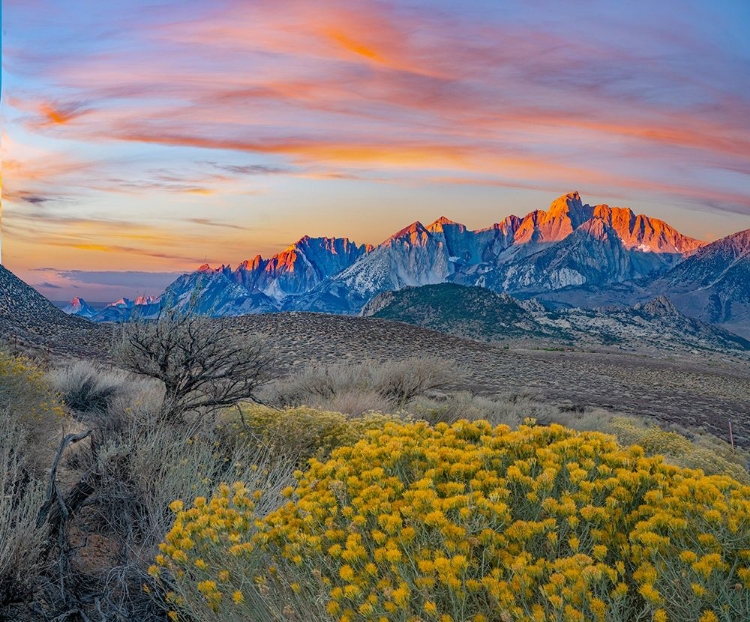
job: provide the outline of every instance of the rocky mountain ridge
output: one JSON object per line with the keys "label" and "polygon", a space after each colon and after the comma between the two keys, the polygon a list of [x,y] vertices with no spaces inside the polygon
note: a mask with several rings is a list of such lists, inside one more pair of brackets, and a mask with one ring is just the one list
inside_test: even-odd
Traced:
{"label": "rocky mountain ridge", "polygon": [[[426,226],[417,221],[397,232],[376,247],[355,244],[346,238],[303,238],[269,260],[258,256],[237,266],[205,267],[177,278],[158,299],[140,304],[111,305],[91,318],[95,321],[122,321],[137,317],[156,317],[165,306],[189,307],[195,312],[219,317],[280,311],[310,311],[354,315],[380,293],[431,284],[448,283],[481,287],[520,298],[536,297],[559,308],[611,305],[630,306],[665,293],[681,312],[708,322],[750,324],[750,307],[744,301],[750,289],[744,238],[708,244],[684,235],[661,220],[638,214],[627,208],[585,204],[576,191],[557,198],[547,210],[536,210],[523,217],[512,215],[484,229],[472,230],[443,216]],[[704,292],[693,296],[696,287]]]}

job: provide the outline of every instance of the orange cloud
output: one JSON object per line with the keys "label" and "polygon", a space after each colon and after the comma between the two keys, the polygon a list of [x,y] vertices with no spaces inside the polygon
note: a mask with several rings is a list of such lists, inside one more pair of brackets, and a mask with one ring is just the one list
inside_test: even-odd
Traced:
{"label": "orange cloud", "polygon": [[56,108],[48,104],[42,104],[40,107],[40,111],[45,118],[52,123],[61,125],[67,123],[72,119],[80,115],[74,110],[67,110]]}
{"label": "orange cloud", "polygon": [[[219,3],[184,2],[180,10],[129,15],[117,40],[117,54],[84,54],[75,46],[65,50],[40,47],[33,59],[9,45],[6,61],[27,85],[5,100],[23,114],[11,114],[13,128],[35,135],[28,145],[62,140],[56,154],[26,153],[23,145],[6,143],[6,197],[41,221],[31,209],[63,197],[59,207],[79,215],[111,199],[104,192],[139,196],[127,209],[152,217],[162,205],[196,207],[201,196],[258,194],[258,177],[234,172],[222,179],[198,174],[200,166],[166,176],[148,170],[148,165],[178,169],[190,159],[209,159],[187,148],[224,151],[210,157],[237,164],[237,154],[254,154],[247,170],[312,179],[359,179],[400,184],[459,183],[564,191],[575,187],[612,198],[640,192],[684,202],[723,201],[747,212],[749,200],[742,175],[750,171],[750,136],[745,93],[725,77],[732,72],[715,63],[716,77],[693,63],[667,61],[631,43],[610,46],[598,32],[582,38],[557,25],[478,18],[471,12],[373,0],[254,0],[229,0]],[[47,232],[56,227],[67,237],[60,243],[160,249],[158,235],[173,249],[190,245],[164,231],[131,230],[133,238],[117,237],[117,226],[48,220]],[[263,179],[273,193],[279,180]],[[294,199],[304,205],[309,198],[300,192]],[[124,148],[114,141],[142,143]],[[733,68],[738,85],[745,75]],[[30,237],[37,223],[26,221]]]}
{"label": "orange cloud", "polygon": [[329,29],[325,32],[329,38],[346,50],[353,53],[379,63],[385,62],[383,57],[373,49],[352,39],[343,33],[335,29]]}

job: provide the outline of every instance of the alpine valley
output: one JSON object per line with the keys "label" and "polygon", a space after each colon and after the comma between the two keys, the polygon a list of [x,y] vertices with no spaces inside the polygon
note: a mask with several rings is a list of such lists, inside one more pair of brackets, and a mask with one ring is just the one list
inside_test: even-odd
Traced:
{"label": "alpine valley", "polygon": [[125,321],[135,317],[154,318],[166,307],[190,308],[197,313],[218,317],[281,311],[308,311],[350,315],[359,314],[377,295],[406,288],[445,283],[479,287],[522,300],[534,299],[546,309],[558,311],[574,308],[631,307],[659,298],[681,314],[750,338],[750,229],[710,243],[685,236],[665,222],[625,208],[585,204],[577,191],[558,197],[546,210],[536,210],[523,217],[512,215],[486,229],[472,230],[443,216],[427,226],[417,221],[397,232],[376,247],[356,244],[346,238],[303,238],[269,260],[258,256],[235,267],[202,265],[197,271],[180,276],[157,299],[121,300],[97,312],[77,298],[64,310],[97,321]]}

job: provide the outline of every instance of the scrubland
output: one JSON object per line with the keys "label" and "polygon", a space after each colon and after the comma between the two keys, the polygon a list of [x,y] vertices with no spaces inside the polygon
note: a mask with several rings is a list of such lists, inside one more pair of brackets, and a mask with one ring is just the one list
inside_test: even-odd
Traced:
{"label": "scrubland", "polygon": [[[118,351],[111,367],[84,361],[58,361],[44,368],[31,360],[0,352],[0,617],[13,620],[354,621],[481,621],[572,620],[738,621],[750,619],[750,479],[747,454],[710,435],[601,409],[563,410],[518,387],[487,397],[460,390],[461,366],[436,357],[305,365],[286,378],[274,378],[259,336],[248,350],[222,342],[229,363],[205,358],[219,372],[203,385],[184,370],[194,358],[170,349],[197,326],[182,332],[138,332],[138,340],[161,339],[162,366],[147,367]],[[230,362],[253,366],[253,380],[239,392],[225,382]]]}

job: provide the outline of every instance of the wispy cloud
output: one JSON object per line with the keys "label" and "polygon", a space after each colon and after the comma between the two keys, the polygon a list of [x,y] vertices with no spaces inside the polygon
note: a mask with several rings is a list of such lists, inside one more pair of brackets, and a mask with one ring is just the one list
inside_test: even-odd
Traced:
{"label": "wispy cloud", "polygon": [[188,218],[188,222],[202,226],[214,227],[244,231],[248,231],[248,228],[240,225],[228,223],[220,222],[207,218]]}
{"label": "wispy cloud", "polygon": [[[176,258],[190,256],[189,243],[158,222],[166,205],[183,228],[209,227],[220,251],[224,238],[254,227],[213,212],[218,206],[243,205],[249,220],[277,219],[289,205],[346,204],[333,184],[346,181],[348,190],[370,182],[391,183],[388,193],[409,207],[412,187],[454,185],[562,192],[575,187],[614,197],[620,196],[705,210],[750,215],[750,55],[738,7],[635,2],[593,11],[586,3],[564,6],[553,2],[499,3],[359,0],[156,1],[103,3],[82,0],[78,12],[48,0],[32,3],[13,1],[6,6],[5,67],[9,141],[4,140],[4,198],[19,213],[10,231],[31,236],[32,219],[68,229],[44,233],[57,242],[113,253],[139,251]],[[119,235],[106,218],[90,219],[99,206],[126,201],[153,230],[133,229],[138,244]],[[59,220],[30,208],[63,206]],[[269,196],[265,209],[254,212],[248,197]],[[212,206],[210,215],[196,211],[195,205]]]}

